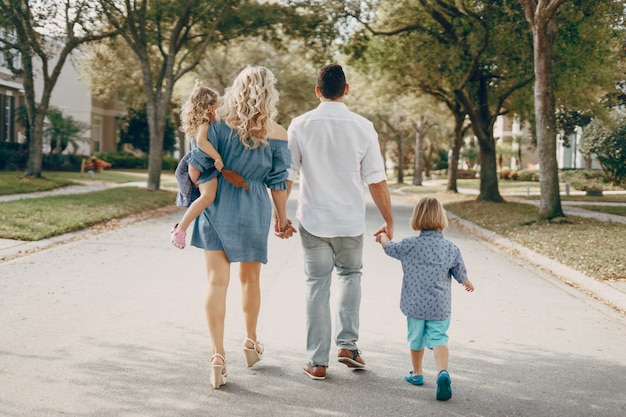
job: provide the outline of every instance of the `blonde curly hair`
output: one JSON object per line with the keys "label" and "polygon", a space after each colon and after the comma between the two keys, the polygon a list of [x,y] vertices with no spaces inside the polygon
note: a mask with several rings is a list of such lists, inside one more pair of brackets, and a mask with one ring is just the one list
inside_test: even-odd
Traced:
{"label": "blonde curly hair", "polygon": [[181,112],[181,131],[183,131],[188,139],[195,140],[198,126],[205,123],[210,123],[213,110],[212,106],[219,101],[219,94],[214,90],[205,86],[198,80],[196,80],[191,94],[187,101],[182,105]]}
{"label": "blonde curly hair", "polygon": [[273,73],[265,67],[257,66],[244,69],[235,79],[232,86],[226,89],[221,105],[216,111],[216,116],[224,121],[229,127],[237,132],[242,143],[247,149],[254,149],[260,146],[268,146],[267,138],[271,123],[278,116],[276,107],[279,99],[279,93],[275,87],[276,79]]}

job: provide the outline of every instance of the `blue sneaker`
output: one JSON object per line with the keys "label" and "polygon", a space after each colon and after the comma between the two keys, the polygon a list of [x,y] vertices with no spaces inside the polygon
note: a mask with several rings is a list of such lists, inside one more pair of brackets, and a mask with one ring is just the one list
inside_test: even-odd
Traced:
{"label": "blue sneaker", "polygon": [[452,395],[451,382],[450,376],[446,370],[441,370],[438,376],[437,381],[436,399],[440,401],[446,401],[450,399]]}
{"label": "blue sneaker", "polygon": [[405,375],[404,380],[414,385],[423,385],[423,376],[421,375],[413,375],[412,371],[409,372],[409,373]]}

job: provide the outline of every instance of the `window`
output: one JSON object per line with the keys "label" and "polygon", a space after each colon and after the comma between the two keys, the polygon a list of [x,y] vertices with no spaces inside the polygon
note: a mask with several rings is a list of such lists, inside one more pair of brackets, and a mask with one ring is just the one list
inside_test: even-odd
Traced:
{"label": "window", "polygon": [[98,117],[94,117],[91,128],[92,148],[92,153],[96,153],[101,151],[102,133],[102,118]]}

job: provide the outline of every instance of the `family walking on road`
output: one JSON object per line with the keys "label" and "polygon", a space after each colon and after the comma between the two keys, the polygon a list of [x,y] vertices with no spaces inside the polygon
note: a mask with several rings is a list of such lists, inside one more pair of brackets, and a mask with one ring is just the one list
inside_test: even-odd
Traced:
{"label": "family walking on road", "polygon": [[[303,372],[314,380],[326,379],[333,339],[337,349],[337,361],[352,370],[363,370],[367,366],[358,347],[365,224],[365,184],[385,223],[373,234],[387,254],[401,260],[404,272],[401,307],[407,317],[408,339],[414,369],[404,378],[415,386],[423,384],[421,360],[425,346],[433,350],[439,370],[436,398],[448,400],[452,393],[448,371],[447,331],[450,321],[450,285],[452,276],[469,291],[473,290],[458,249],[441,235],[448,222],[440,202],[419,203],[412,221],[413,228],[420,231],[419,236],[392,243],[394,224],[391,201],[377,133],[372,122],[348,109],[344,100],[350,89],[341,66],[332,63],[319,70],[315,92],[320,102],[318,107],[293,119],[287,130],[276,123],[278,95],[275,76],[265,67],[248,67],[240,73],[221,99],[207,92],[210,101],[196,102],[196,97],[204,87],[197,83],[186,108],[195,108],[200,117],[183,123],[187,136],[195,139],[196,147],[182,159],[176,174],[180,190],[177,204],[190,207],[172,231],[171,242],[181,249],[185,247],[185,230],[195,218],[190,245],[204,249],[208,284],[205,309],[212,344],[211,383],[215,389],[227,383],[224,325],[231,262],[239,262],[245,332],[242,349],[249,368],[263,358],[264,350],[256,331],[260,308],[260,265],[267,262],[268,235],[273,215],[275,236],[284,239],[300,234],[306,280],[306,361]],[[286,204],[294,181],[298,178],[300,183],[295,227],[287,216]],[[338,292],[334,330],[330,302],[330,291],[333,272],[337,274]],[[222,174],[226,169],[241,176],[236,182]]]}

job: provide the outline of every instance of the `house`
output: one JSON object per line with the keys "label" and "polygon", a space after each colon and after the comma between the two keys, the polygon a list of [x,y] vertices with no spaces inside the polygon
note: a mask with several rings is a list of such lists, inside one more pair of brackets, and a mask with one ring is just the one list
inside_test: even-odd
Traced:
{"label": "house", "polygon": [[16,109],[25,103],[23,86],[21,82],[15,80],[8,68],[5,61],[4,56],[0,53],[0,142],[7,143],[25,143],[24,129],[16,121]]}
{"label": "house", "polygon": [[[126,108],[121,103],[99,99],[92,95],[89,86],[80,79],[81,75],[78,70],[76,59],[81,52],[76,50],[65,63],[53,90],[50,105],[61,109],[65,116],[70,116],[77,121],[81,122],[88,126],[87,130],[83,133],[84,141],[78,145],[78,149],[72,149],[76,154],[89,156],[99,152],[116,151],[119,139],[118,134],[118,126],[120,118],[126,114]],[[40,79],[35,79],[35,86],[36,95],[40,96],[44,82]],[[44,151],[49,144],[44,137]]]}

